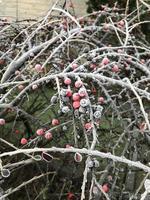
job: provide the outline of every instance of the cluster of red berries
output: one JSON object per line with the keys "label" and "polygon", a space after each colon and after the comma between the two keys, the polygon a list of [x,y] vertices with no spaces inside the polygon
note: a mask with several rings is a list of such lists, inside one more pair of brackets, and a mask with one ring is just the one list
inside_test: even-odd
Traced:
{"label": "cluster of red berries", "polygon": [[[45,131],[45,129],[41,128],[37,130],[36,133],[38,136],[43,136],[46,138],[44,139],[51,140],[52,138],[53,137],[51,132],[49,131]],[[53,119],[52,121],[52,125],[55,126],[59,125],[60,123],[58,119]],[[21,140],[21,144],[24,145],[28,143],[28,140],[26,138],[22,138]]]}

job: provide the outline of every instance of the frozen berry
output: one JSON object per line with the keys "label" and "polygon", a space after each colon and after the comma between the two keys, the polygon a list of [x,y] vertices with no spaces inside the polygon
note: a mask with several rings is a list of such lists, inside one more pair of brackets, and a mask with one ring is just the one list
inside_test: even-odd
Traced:
{"label": "frozen berry", "polygon": [[23,145],[27,144],[27,142],[28,142],[26,138],[22,138],[21,141],[22,146]]}
{"label": "frozen berry", "polygon": [[40,136],[43,135],[44,135],[44,129],[38,129],[36,132],[36,134]]}
{"label": "frozen berry", "polygon": [[83,82],[81,81],[76,81],[75,83],[75,87],[78,88],[80,88],[83,84]]}
{"label": "frozen berry", "polygon": [[57,119],[53,119],[52,122],[53,127],[54,126],[59,125],[59,120]]}
{"label": "frozen berry", "polygon": [[0,126],[1,126],[5,125],[6,121],[5,123],[5,119],[0,119]]}
{"label": "frozen berry", "polygon": [[80,106],[80,101],[74,101],[73,103],[73,107],[74,109],[78,109]]}
{"label": "frozen berry", "polygon": [[66,85],[70,85],[71,83],[71,79],[70,78],[66,78],[64,81],[64,82]]}
{"label": "frozen berry", "polygon": [[51,140],[52,138],[52,133],[50,132],[45,133],[45,136],[44,136],[47,140]]}
{"label": "frozen berry", "polygon": [[118,65],[114,65],[112,68],[112,72],[116,72],[115,73],[119,72],[119,68]]}
{"label": "frozen berry", "polygon": [[99,97],[98,100],[99,103],[102,104],[104,103],[104,97]]}
{"label": "frozen berry", "polygon": [[106,57],[104,57],[102,61],[102,65],[106,65],[111,61]]}
{"label": "frozen berry", "polygon": [[36,72],[43,72],[43,68],[41,64],[36,64],[35,67]]}
{"label": "frozen berry", "polygon": [[72,96],[72,92],[69,88],[66,92],[66,96],[69,97],[71,97]]}
{"label": "frozen berry", "polygon": [[102,190],[106,193],[108,193],[109,189],[108,184],[104,184],[102,187]]}
{"label": "frozen berry", "polygon": [[80,99],[80,97],[78,93],[74,93],[72,96],[73,101],[79,101]]}

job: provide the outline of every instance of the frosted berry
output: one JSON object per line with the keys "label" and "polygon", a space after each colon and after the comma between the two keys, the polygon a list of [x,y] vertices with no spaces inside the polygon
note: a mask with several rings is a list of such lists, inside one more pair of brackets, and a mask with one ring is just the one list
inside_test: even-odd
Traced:
{"label": "frosted berry", "polygon": [[43,72],[43,69],[41,64],[36,64],[35,67],[36,72]]}
{"label": "frosted berry", "polygon": [[5,123],[5,119],[0,119],[0,126],[1,126],[5,125],[6,121]]}
{"label": "frosted berry", "polygon": [[108,193],[109,189],[108,184],[104,184],[102,187],[102,190],[106,193]]}
{"label": "frosted berry", "polygon": [[80,88],[83,84],[83,82],[81,81],[76,81],[75,83],[75,87],[78,88]]}
{"label": "frosted berry", "polygon": [[79,101],[80,99],[80,97],[78,93],[74,93],[72,96],[73,101]]}
{"label": "frosted berry", "polygon": [[78,66],[78,64],[74,63],[72,65],[73,70],[74,68],[75,70]]}
{"label": "frosted berry", "polygon": [[66,147],[67,148],[71,148],[72,146],[70,144],[66,144],[65,148]]}
{"label": "frosted berry", "polygon": [[23,85],[19,85],[18,88],[20,91],[24,89],[24,86]]}
{"label": "frosted berry", "polygon": [[111,61],[106,57],[104,57],[102,61],[102,65],[106,65]]}
{"label": "frosted berry", "polygon": [[34,84],[33,86],[32,84],[32,89],[35,90],[38,88],[38,85]]}
{"label": "frosted berry", "polygon": [[118,23],[118,25],[122,26],[126,25],[125,24],[124,20],[120,20]]}
{"label": "frosted berry", "polygon": [[66,78],[64,81],[64,82],[66,85],[70,85],[71,83],[71,79],[70,78]]}
{"label": "frosted berry", "polygon": [[78,93],[80,97],[83,97],[87,96],[87,93],[85,89],[84,88],[80,88],[78,92]]}
{"label": "frosted berry", "polygon": [[99,97],[98,100],[99,103],[102,104],[103,104],[105,100],[104,101],[104,97]]}
{"label": "frosted berry", "polygon": [[28,142],[26,138],[22,138],[21,141],[22,146],[23,145],[27,144],[27,142]]}
{"label": "frosted berry", "polygon": [[68,113],[70,110],[68,106],[63,106],[61,110],[63,114],[64,113]]}
{"label": "frosted berry", "polygon": [[89,100],[87,99],[81,99],[80,104],[82,107],[87,107],[89,104]]}
{"label": "frosted berry", "polygon": [[72,92],[69,88],[66,92],[66,96],[69,97],[71,97],[72,96]]}
{"label": "frosted berry", "polygon": [[57,119],[53,119],[52,121],[52,125],[55,126],[59,125],[59,120]]}
{"label": "frosted berry", "polygon": [[89,122],[85,124],[84,123],[84,128],[88,130],[90,130],[92,128],[92,124]]}
{"label": "frosted berry", "polygon": [[45,133],[45,136],[44,136],[47,140],[51,140],[52,138],[52,133],[50,132]]}
{"label": "frosted berry", "polygon": [[73,107],[74,109],[78,109],[80,106],[80,101],[74,101],[73,103]]}
{"label": "frosted berry", "polygon": [[119,68],[118,65],[114,65],[112,68],[112,72],[116,72],[115,73],[119,72]]}
{"label": "frosted berry", "polygon": [[44,129],[38,129],[36,132],[36,134],[40,136],[43,135],[44,135]]}

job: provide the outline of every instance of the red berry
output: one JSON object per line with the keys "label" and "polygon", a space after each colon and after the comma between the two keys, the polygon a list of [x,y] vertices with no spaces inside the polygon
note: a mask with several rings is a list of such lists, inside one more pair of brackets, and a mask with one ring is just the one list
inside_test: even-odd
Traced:
{"label": "red berry", "polygon": [[91,69],[94,69],[98,66],[96,64],[92,63],[90,66]]}
{"label": "red berry", "polygon": [[83,82],[81,81],[76,81],[75,83],[75,87],[78,88],[80,88],[83,84]]}
{"label": "red berry", "polygon": [[69,88],[66,92],[66,96],[69,97],[71,97],[72,96],[72,92]]}
{"label": "red berry", "polygon": [[98,100],[99,103],[102,104],[104,103],[104,97],[99,97]]}
{"label": "red berry", "polygon": [[72,97],[73,101],[79,101],[80,99],[80,97],[78,93],[74,93]]}
{"label": "red berry", "polygon": [[19,130],[15,130],[15,133],[18,134],[20,133]]}
{"label": "red berry", "polygon": [[106,65],[111,61],[106,57],[104,57],[102,61],[102,65]]}
{"label": "red berry", "polygon": [[115,73],[119,72],[119,68],[118,65],[114,65],[112,68],[112,72],[116,72]]}
{"label": "red berry", "polygon": [[2,65],[6,62],[5,61],[4,59],[0,59],[0,65]]}
{"label": "red berry", "polygon": [[108,193],[109,189],[108,184],[104,184],[102,187],[102,190],[106,193]]}
{"label": "red berry", "polygon": [[52,133],[51,132],[47,132],[44,137],[48,140],[51,140],[52,138]]}
{"label": "red berry", "polygon": [[84,128],[88,130],[90,130],[92,128],[92,124],[89,122],[85,124],[84,123]]}
{"label": "red berry", "polygon": [[80,106],[80,101],[74,101],[73,103],[73,107],[74,109],[78,109]]}
{"label": "red berry", "polygon": [[36,132],[36,134],[40,136],[43,135],[44,135],[44,130],[42,129],[38,129]]}
{"label": "red berry", "polygon": [[53,127],[54,126],[59,125],[59,120],[57,119],[53,119],[52,122]]}
{"label": "red berry", "polygon": [[24,86],[23,85],[19,85],[18,88],[20,91],[24,89]]}
{"label": "red berry", "polygon": [[21,141],[22,146],[23,145],[27,144],[27,142],[28,142],[26,138],[22,138]]}
{"label": "red berry", "polygon": [[72,146],[70,144],[66,144],[65,148],[66,147],[67,148],[71,148]]}
{"label": "red berry", "polygon": [[43,72],[43,69],[41,64],[36,64],[35,66],[35,70],[38,72]]}
{"label": "red berry", "polygon": [[73,193],[69,192],[67,195],[67,200],[73,200],[75,196],[74,195]]}
{"label": "red berry", "polygon": [[122,26],[126,25],[125,24],[124,20],[122,20],[118,22],[118,25]]}
{"label": "red berry", "polygon": [[5,123],[5,119],[0,119],[0,126],[1,126],[5,125],[6,121]]}
{"label": "red berry", "polygon": [[73,70],[74,68],[75,70],[78,66],[78,64],[74,63],[72,65]]}
{"label": "red berry", "polygon": [[66,78],[64,81],[64,82],[66,85],[70,85],[71,83],[71,79],[70,78]]}
{"label": "red berry", "polygon": [[82,88],[80,88],[80,91],[79,89],[78,93],[80,97],[84,97],[88,95],[87,94],[86,89]]}
{"label": "red berry", "polygon": [[94,96],[97,92],[96,88],[94,86],[91,90],[92,94],[94,94]]}

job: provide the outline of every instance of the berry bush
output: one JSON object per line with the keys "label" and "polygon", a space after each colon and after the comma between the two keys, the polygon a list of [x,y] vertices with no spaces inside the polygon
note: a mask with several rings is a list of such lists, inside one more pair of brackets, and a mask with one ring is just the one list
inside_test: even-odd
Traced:
{"label": "berry bush", "polygon": [[75,17],[74,12],[74,5],[68,0],[62,7],[57,2],[41,20],[29,20],[10,22],[5,19],[1,19],[0,24],[1,28],[0,41],[0,129],[0,168],[1,172],[0,181],[0,199],[6,199],[57,200],[75,200],[82,199],[97,200],[101,199],[122,200],[149,199],[150,185],[149,175],[150,171],[150,78],[150,52],[149,43],[141,30],[141,25],[150,21],[139,21],[139,13],[148,13],[149,5],[140,1],[141,10],[126,13],[116,5],[112,7],[103,6],[98,10],[81,17]]}

